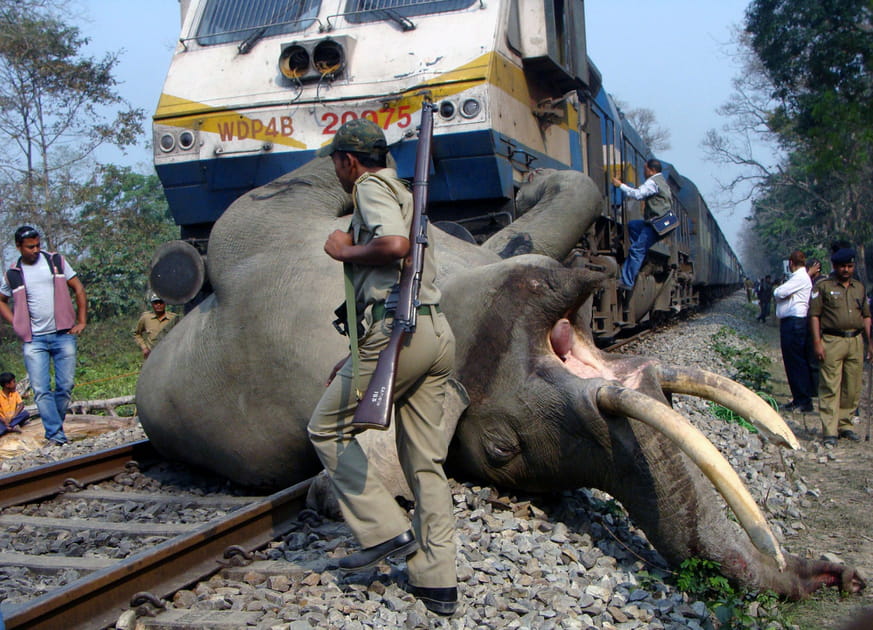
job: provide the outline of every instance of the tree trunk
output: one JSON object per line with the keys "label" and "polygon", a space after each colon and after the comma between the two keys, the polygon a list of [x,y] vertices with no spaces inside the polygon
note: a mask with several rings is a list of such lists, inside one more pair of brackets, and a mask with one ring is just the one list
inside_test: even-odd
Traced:
{"label": "tree trunk", "polygon": [[[110,416],[117,417],[116,408],[124,405],[135,404],[135,395],[130,395],[109,399],[71,402],[69,406],[69,413],[81,415],[89,414],[92,410],[98,409],[106,411]],[[31,405],[25,409],[30,412],[33,417],[39,414],[36,405]]]}
{"label": "tree trunk", "polygon": [[868,275],[867,270],[865,250],[865,246],[863,243],[859,243],[856,247],[856,260],[858,261],[856,264],[856,271],[860,280],[862,281],[869,292],[870,286],[867,280]]}

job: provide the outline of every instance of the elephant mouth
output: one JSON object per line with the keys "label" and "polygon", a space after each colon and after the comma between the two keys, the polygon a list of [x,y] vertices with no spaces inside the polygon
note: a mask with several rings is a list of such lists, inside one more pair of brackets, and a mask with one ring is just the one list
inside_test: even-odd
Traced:
{"label": "elephant mouth", "polygon": [[754,392],[724,377],[701,369],[668,367],[653,359],[618,361],[610,361],[588,341],[581,337],[568,319],[562,318],[551,327],[548,340],[551,350],[564,369],[580,379],[596,379],[602,382],[594,396],[598,410],[605,421],[618,417],[640,422],[661,433],[681,450],[709,480],[733,512],[755,546],[762,552],[772,557],[781,571],[785,568],[786,562],[778,542],[750,493],[726,459],[699,429],[665,402],[640,391],[644,379],[652,373],[664,394],[682,394],[698,396],[718,403],[753,422],[766,439],[784,447],[798,448],[798,441],[780,416]]}

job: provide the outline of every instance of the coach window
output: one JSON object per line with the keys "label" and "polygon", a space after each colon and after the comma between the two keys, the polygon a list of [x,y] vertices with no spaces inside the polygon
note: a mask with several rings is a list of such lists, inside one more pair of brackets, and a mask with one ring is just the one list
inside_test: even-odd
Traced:
{"label": "coach window", "polygon": [[473,4],[478,0],[347,0],[345,12],[346,21],[356,23],[388,20],[465,9]]}
{"label": "coach window", "polygon": [[237,0],[208,0],[202,14],[195,36],[199,45],[213,45],[241,41],[251,38],[260,38],[285,33],[290,33],[302,31],[312,24],[317,16],[321,0],[248,0],[244,2]]}

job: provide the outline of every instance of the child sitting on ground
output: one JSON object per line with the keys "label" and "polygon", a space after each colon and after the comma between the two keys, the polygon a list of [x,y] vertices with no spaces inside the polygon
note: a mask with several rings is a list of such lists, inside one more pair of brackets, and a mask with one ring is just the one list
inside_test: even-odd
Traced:
{"label": "child sitting on ground", "polygon": [[8,372],[0,373],[0,436],[10,431],[17,432],[21,431],[19,426],[23,424],[28,420],[30,416],[28,412],[24,410],[24,404],[19,393],[17,391],[17,384],[14,374]]}

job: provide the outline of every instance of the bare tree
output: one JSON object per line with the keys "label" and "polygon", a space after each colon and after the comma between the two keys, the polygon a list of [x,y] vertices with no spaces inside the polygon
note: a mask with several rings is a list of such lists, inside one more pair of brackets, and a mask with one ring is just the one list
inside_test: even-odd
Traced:
{"label": "bare tree", "polygon": [[615,98],[616,104],[624,117],[628,120],[653,153],[669,150],[671,148],[670,141],[671,132],[658,123],[654,111],[649,108],[632,108],[625,102]]}
{"label": "bare tree", "polygon": [[116,79],[112,76],[118,55],[111,53],[98,60],[80,54],[87,41],[76,28],[65,23],[47,2],[19,2],[0,2],[0,156],[0,185],[4,194],[2,202],[3,217],[8,224],[30,222],[42,227],[49,246],[58,247],[75,233],[75,219],[90,169],[83,171],[83,165],[93,166],[93,151],[104,143],[127,146],[135,143],[142,129],[143,112],[129,107],[115,91]]}
{"label": "bare tree", "polygon": [[739,232],[739,250],[745,272],[752,278],[759,278],[771,272],[772,262],[769,257],[767,249],[763,246],[759,237],[756,232],[747,227]]}
{"label": "bare tree", "polygon": [[739,171],[731,169],[735,174],[730,180],[719,180],[722,191],[730,194],[732,206],[754,197],[757,187],[772,181],[783,172],[782,165],[787,157],[775,128],[773,116],[778,104],[771,96],[773,89],[757,57],[750,48],[748,38],[742,31],[735,31],[734,40],[736,47],[735,56],[741,67],[740,74],[732,81],[733,91],[728,101],[716,110],[726,121],[719,130],[711,129],[706,132],[702,146],[709,160],[719,164],[742,167]]}
{"label": "bare tree", "polygon": [[869,132],[861,119],[850,116],[839,117],[836,107],[832,116],[822,115],[815,121],[814,134],[797,126],[810,123],[793,115],[781,96],[780,86],[774,85],[761,60],[752,48],[750,34],[738,31],[735,40],[742,70],[734,82],[734,90],[729,100],[718,111],[726,121],[720,130],[708,130],[702,144],[709,159],[716,163],[740,167],[737,175],[720,183],[733,205],[751,199],[756,210],[751,225],[768,245],[794,242],[796,246],[822,247],[828,240],[837,237],[849,238],[856,244],[861,258],[872,233],[870,208],[873,194],[873,162],[870,158],[869,143],[862,140]]}

